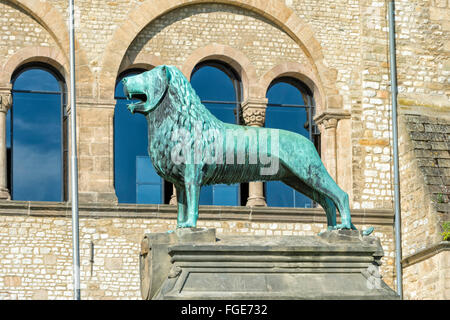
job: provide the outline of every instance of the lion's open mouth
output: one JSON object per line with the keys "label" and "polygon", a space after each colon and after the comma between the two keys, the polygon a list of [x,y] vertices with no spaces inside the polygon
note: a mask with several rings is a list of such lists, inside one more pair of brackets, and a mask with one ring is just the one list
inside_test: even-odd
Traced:
{"label": "lion's open mouth", "polygon": [[145,103],[147,100],[147,96],[145,94],[139,93],[132,93],[129,95],[129,99],[134,100],[138,100],[142,103]]}
{"label": "lion's open mouth", "polygon": [[134,102],[129,104],[128,106],[133,106],[134,108],[145,104],[147,101],[147,97],[145,94],[141,93],[128,93],[127,96],[127,100],[138,100],[138,102]]}

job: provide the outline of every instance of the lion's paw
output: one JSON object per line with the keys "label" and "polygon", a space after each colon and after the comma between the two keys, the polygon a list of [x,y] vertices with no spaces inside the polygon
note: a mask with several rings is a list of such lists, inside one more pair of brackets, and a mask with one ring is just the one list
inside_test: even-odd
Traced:
{"label": "lion's paw", "polygon": [[365,236],[369,236],[374,230],[374,228],[373,227],[369,227],[369,228],[363,231],[363,235]]}
{"label": "lion's paw", "polygon": [[333,227],[333,230],[351,229],[352,229],[351,224],[349,223],[340,223],[342,224],[337,224],[337,225]]}
{"label": "lion's paw", "polygon": [[196,224],[188,221],[188,222],[179,223],[177,224],[177,228],[195,228],[196,226]]}

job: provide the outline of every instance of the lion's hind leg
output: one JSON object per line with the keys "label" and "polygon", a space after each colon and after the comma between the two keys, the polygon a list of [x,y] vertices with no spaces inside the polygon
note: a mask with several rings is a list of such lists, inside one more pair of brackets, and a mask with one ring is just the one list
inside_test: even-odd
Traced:
{"label": "lion's hind leg", "polygon": [[290,177],[292,178],[283,179],[282,181],[289,186],[293,188],[297,191],[305,195],[322,206],[326,214],[327,222],[327,229],[330,230],[334,229],[336,225],[336,207],[333,201],[327,196],[316,191],[312,188],[296,177],[296,178]]}
{"label": "lion's hind leg", "polygon": [[335,226],[335,229],[352,229],[351,217],[350,213],[349,200],[348,194],[341,189],[330,175],[325,167],[319,158],[313,163],[309,164],[308,172],[311,172],[308,176],[307,183],[309,185],[316,191],[328,197],[332,200],[339,212],[341,219],[341,223]]}
{"label": "lion's hind leg", "polygon": [[[339,212],[341,219],[341,223],[332,227],[335,229],[352,229],[348,194],[340,188],[329,174],[320,159],[317,153],[312,153],[310,157],[306,159],[300,158],[298,162],[291,159],[289,164],[286,165],[286,169],[290,172],[288,179],[295,177],[296,179],[301,180],[303,185],[307,186],[311,189],[310,193],[318,193],[317,200],[324,208],[324,210],[326,206],[331,207],[329,199],[333,202],[334,206]],[[307,190],[306,186],[304,189]]]}

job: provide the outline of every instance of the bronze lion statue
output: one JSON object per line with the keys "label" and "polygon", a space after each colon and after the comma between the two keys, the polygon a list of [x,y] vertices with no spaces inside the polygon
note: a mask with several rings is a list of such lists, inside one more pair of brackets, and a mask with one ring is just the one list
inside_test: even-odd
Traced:
{"label": "bronze lion statue", "polygon": [[[123,82],[125,94],[128,99],[139,99],[138,103],[128,105],[129,111],[144,114],[148,122],[148,152],[156,172],[163,178],[176,186],[178,204],[177,227],[182,228],[196,227],[198,216],[198,209],[200,190],[203,185],[218,184],[230,184],[254,181],[262,181],[279,180],[320,204],[326,212],[328,230],[339,229],[356,229],[351,221],[348,195],[333,180],[324,166],[313,144],[306,138],[298,134],[284,130],[243,126],[225,123],[216,118],[201,102],[188,80],[176,67],[164,65],[138,75],[124,78]],[[340,211],[341,223],[336,223],[336,208]]]}

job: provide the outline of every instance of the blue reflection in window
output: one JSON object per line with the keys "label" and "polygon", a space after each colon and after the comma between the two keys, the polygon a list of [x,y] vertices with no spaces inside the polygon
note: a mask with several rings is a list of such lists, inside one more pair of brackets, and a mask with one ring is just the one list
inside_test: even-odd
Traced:
{"label": "blue reflection in window", "polygon": [[[222,121],[229,123],[237,123],[236,112],[239,101],[239,91],[238,83],[235,77],[231,78],[224,70],[225,66],[219,66],[216,62],[210,65],[206,64],[195,70],[191,78],[191,84],[196,92],[204,103],[203,103],[211,112],[215,116]],[[239,184],[230,185],[220,184],[219,185],[203,186],[201,190],[199,205],[214,205],[235,206],[239,205]],[[221,101],[230,103],[216,103],[207,101]]]}
{"label": "blue reflection in window", "polygon": [[208,65],[204,65],[197,70],[195,70],[191,78],[191,84],[201,99],[206,100],[237,102],[235,87],[229,75],[228,75],[223,71],[216,67]]}
{"label": "blue reflection in window", "polygon": [[136,203],[152,203],[156,204],[164,202],[163,195],[163,185],[161,177],[157,174],[154,168],[153,168],[151,160],[149,156],[136,156],[136,197],[137,195]]}
{"label": "blue reflection in window", "polygon": [[[137,203],[158,204],[163,203],[162,192],[163,181],[156,173],[148,156],[148,128],[146,118],[141,114],[131,114],[126,106],[134,101],[127,101],[124,94],[122,81],[118,81],[115,91],[115,99],[117,100],[114,117],[114,160],[115,186],[116,194],[120,203]],[[143,70],[129,72],[121,77],[120,80],[127,76],[129,76],[143,72]],[[149,182],[147,177],[154,177]]]}
{"label": "blue reflection in window", "polygon": [[[267,93],[268,103],[269,105],[266,110],[266,115],[265,126],[269,128],[274,128],[292,131],[300,134],[308,138],[310,135],[308,129],[305,128],[308,118],[306,109],[302,107],[296,107],[270,106],[270,104],[293,105],[305,105],[304,99],[300,91],[291,84],[283,82],[279,82],[270,87]],[[312,203],[310,199],[292,188],[279,181],[273,181],[265,183],[266,199],[267,206],[280,207],[311,207]]]}
{"label": "blue reflection in window", "polygon": [[22,73],[15,79],[14,84],[14,90],[26,90],[33,91],[54,92],[61,93],[61,87],[59,83],[55,77],[49,72],[42,69],[36,68],[34,69],[30,69]]}
{"label": "blue reflection in window", "polygon": [[34,68],[23,71],[14,79],[13,90],[13,105],[7,117],[7,146],[10,156],[10,176],[11,198],[15,200],[36,201],[64,201],[63,142],[63,98],[62,85],[53,74],[43,69]]}

